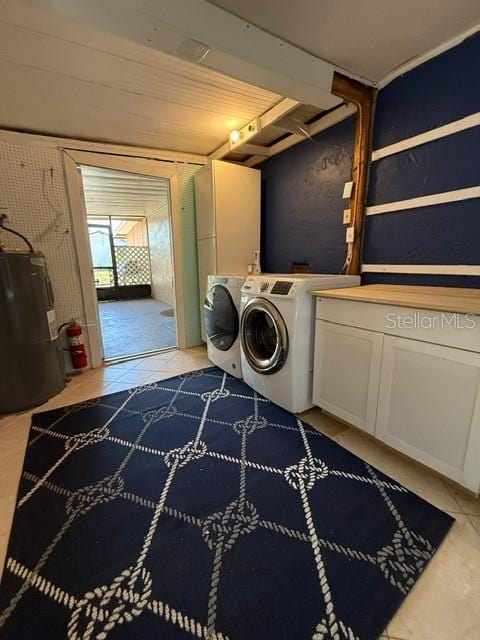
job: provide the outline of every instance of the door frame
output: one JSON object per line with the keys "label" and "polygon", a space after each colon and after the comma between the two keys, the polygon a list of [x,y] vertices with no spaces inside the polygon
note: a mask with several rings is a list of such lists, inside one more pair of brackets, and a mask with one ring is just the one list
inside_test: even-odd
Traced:
{"label": "door frame", "polygon": [[82,179],[79,165],[87,165],[162,178],[169,180],[169,195],[172,255],[174,279],[175,309],[177,324],[177,340],[179,348],[185,348],[186,344],[184,297],[183,284],[183,263],[178,180],[176,162],[167,162],[150,159],[67,149],[63,149],[63,157],[68,195],[70,203],[75,250],[76,252],[86,320],[86,340],[90,355],[90,361],[93,369],[103,365],[104,356],[97,297],[93,275],[93,265],[90,247]]}

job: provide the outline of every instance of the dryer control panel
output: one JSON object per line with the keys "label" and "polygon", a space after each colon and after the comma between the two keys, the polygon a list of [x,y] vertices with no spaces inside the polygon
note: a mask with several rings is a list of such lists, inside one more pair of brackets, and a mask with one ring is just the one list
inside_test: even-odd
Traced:
{"label": "dryer control panel", "polygon": [[293,284],[292,282],[286,281],[276,281],[273,286],[271,290],[272,295],[273,294],[284,295],[288,295]]}
{"label": "dryer control panel", "polygon": [[297,283],[287,274],[282,278],[282,274],[275,274],[276,278],[268,277],[268,274],[252,276],[247,278],[242,288],[242,293],[249,294],[250,296],[257,295],[267,296],[271,295],[276,296],[292,297],[295,292]]}

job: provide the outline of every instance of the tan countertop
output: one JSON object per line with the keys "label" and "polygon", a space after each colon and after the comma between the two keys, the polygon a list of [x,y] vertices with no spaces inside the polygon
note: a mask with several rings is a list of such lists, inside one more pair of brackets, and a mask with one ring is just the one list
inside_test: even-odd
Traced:
{"label": "tan countertop", "polygon": [[456,313],[480,315],[480,289],[397,285],[379,285],[368,285],[338,289],[320,290],[315,290],[311,292],[314,296],[380,304],[387,304],[391,305]]}

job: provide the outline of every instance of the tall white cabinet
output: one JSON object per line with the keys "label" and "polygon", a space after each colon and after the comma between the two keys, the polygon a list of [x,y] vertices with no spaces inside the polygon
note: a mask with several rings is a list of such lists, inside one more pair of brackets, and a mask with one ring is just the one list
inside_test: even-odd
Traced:
{"label": "tall white cabinet", "polygon": [[195,187],[200,303],[202,311],[206,292],[207,275],[214,274],[245,275],[249,264],[253,263],[253,252],[260,248],[260,171],[255,169],[218,160],[213,160],[195,173]]}

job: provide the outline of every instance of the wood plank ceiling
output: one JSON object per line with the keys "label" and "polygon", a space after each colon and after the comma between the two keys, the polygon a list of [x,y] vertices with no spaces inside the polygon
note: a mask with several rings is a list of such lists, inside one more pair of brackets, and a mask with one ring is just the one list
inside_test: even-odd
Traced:
{"label": "wood plank ceiling", "polygon": [[19,0],[2,0],[0,19],[0,127],[24,130],[74,138],[207,154],[224,142],[232,129],[241,127],[280,101],[280,96],[227,77],[208,69],[133,43],[93,31],[50,12],[46,12]]}
{"label": "wood plank ceiling", "polygon": [[81,166],[82,179],[87,215],[106,216],[146,216],[158,210],[165,209],[168,205],[168,180],[158,177],[143,176],[126,172],[88,166]]}

